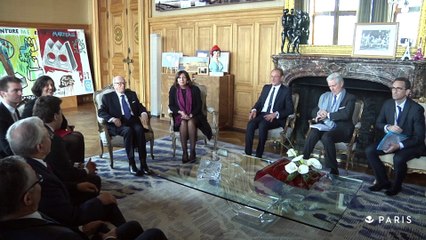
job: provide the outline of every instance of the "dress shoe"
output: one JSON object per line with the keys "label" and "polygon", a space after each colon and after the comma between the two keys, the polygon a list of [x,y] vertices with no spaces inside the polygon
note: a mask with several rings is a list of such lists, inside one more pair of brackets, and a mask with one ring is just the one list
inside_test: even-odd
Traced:
{"label": "dress shoe", "polygon": [[130,173],[135,176],[142,176],[145,174],[143,173],[145,172],[141,171],[135,167],[130,166],[129,169]]}
{"label": "dress shoe", "polygon": [[401,188],[393,187],[391,188],[390,189],[385,191],[385,194],[389,196],[393,196],[398,194],[401,190]]}
{"label": "dress shoe", "polygon": [[149,175],[154,175],[155,174],[154,171],[153,171],[148,168],[143,168],[142,171],[144,174]]}
{"label": "dress shoe", "polygon": [[369,190],[372,191],[381,191],[383,189],[388,189],[392,186],[391,185],[388,181],[388,183],[382,184],[377,183],[369,187]]}
{"label": "dress shoe", "polygon": [[187,152],[183,152],[182,159],[182,163],[188,163],[189,161],[188,157],[188,153]]}
{"label": "dress shoe", "polygon": [[195,151],[191,151],[190,157],[189,158],[189,162],[195,162],[196,160],[196,152]]}

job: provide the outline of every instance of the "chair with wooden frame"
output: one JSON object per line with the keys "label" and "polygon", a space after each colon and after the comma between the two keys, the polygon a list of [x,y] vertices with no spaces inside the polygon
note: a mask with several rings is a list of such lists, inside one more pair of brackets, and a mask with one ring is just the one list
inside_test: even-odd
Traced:
{"label": "chair with wooden frame", "polygon": [[[124,141],[123,137],[118,135],[116,136],[111,136],[108,130],[106,121],[98,116],[98,111],[102,104],[102,99],[103,95],[115,91],[112,84],[98,91],[93,92],[93,100],[95,107],[97,119],[99,140],[101,151],[99,157],[102,158],[104,151],[104,147],[107,147],[110,158],[110,165],[113,169],[113,147],[124,147]],[[148,123],[148,128],[145,134],[145,138],[146,142],[150,141],[150,150],[151,158],[154,159],[153,149],[154,143],[154,133],[151,127],[150,123]]]}

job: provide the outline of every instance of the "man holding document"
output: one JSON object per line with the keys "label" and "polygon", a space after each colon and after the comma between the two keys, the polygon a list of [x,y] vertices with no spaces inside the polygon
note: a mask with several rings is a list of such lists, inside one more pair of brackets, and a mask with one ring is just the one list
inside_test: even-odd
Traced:
{"label": "man holding document", "polygon": [[[372,186],[368,188],[372,191],[379,191],[383,189],[387,189],[385,193],[390,196],[398,194],[401,190],[402,183],[407,171],[407,162],[412,159],[418,157],[423,153],[425,146],[424,137],[425,139],[425,125],[424,108],[420,105],[409,98],[411,83],[407,78],[395,78],[391,88],[392,94],[392,99],[387,100],[383,105],[376,121],[376,129],[385,131],[385,136],[377,146],[377,143],[366,148],[366,156],[374,172],[376,179],[376,183]],[[379,158],[379,155],[387,154],[394,153],[394,182],[392,185],[386,174],[386,170],[384,165]]]}
{"label": "man holding document", "polygon": [[319,106],[312,111],[316,124],[311,125],[311,129],[308,136],[307,136],[303,152],[303,158],[308,160],[317,142],[320,140],[324,144],[326,167],[330,168],[330,174],[339,175],[338,164],[336,158],[335,142],[349,141],[354,129],[352,118],[356,100],[355,96],[347,92],[344,88],[344,81],[342,77],[339,73],[332,73],[327,78],[327,83],[330,91],[322,94],[319,99],[318,105]]}

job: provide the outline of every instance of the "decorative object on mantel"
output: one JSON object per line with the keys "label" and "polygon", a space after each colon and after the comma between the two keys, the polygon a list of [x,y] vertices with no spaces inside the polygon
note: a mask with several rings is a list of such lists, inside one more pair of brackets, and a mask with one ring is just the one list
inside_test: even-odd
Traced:
{"label": "decorative object on mantel", "polygon": [[[283,30],[281,36],[282,40],[281,47],[281,53],[284,53],[284,47],[286,40],[288,40],[287,47],[287,53],[296,54],[300,54],[299,49],[299,44],[306,44],[309,36],[309,29],[310,21],[309,14],[303,11],[291,9],[289,14],[289,9],[283,9],[282,24]],[[290,53],[290,48],[293,50]]]}
{"label": "decorative object on mantel", "polygon": [[424,56],[422,52],[422,38],[420,38],[418,48],[416,53],[414,54],[413,59],[415,61],[423,60],[424,58]]}
{"label": "decorative object on mantel", "polygon": [[411,60],[410,50],[411,42],[409,39],[405,39],[405,40],[404,44],[406,45],[406,49],[402,57],[401,56],[401,60]]}

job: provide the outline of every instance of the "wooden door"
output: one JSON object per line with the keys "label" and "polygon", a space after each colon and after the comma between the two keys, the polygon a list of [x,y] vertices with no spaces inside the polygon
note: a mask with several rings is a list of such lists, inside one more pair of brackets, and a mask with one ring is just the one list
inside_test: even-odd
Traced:
{"label": "wooden door", "polygon": [[140,94],[140,82],[139,39],[139,25],[138,8],[139,0],[107,0],[107,18],[106,31],[106,35],[101,35],[100,37],[107,47],[107,59],[102,55],[100,59],[105,59],[108,64],[104,64],[100,67],[102,72],[108,72],[108,80],[103,79],[102,83],[106,85],[110,84],[114,76],[120,75],[124,77],[128,83],[127,87]]}

